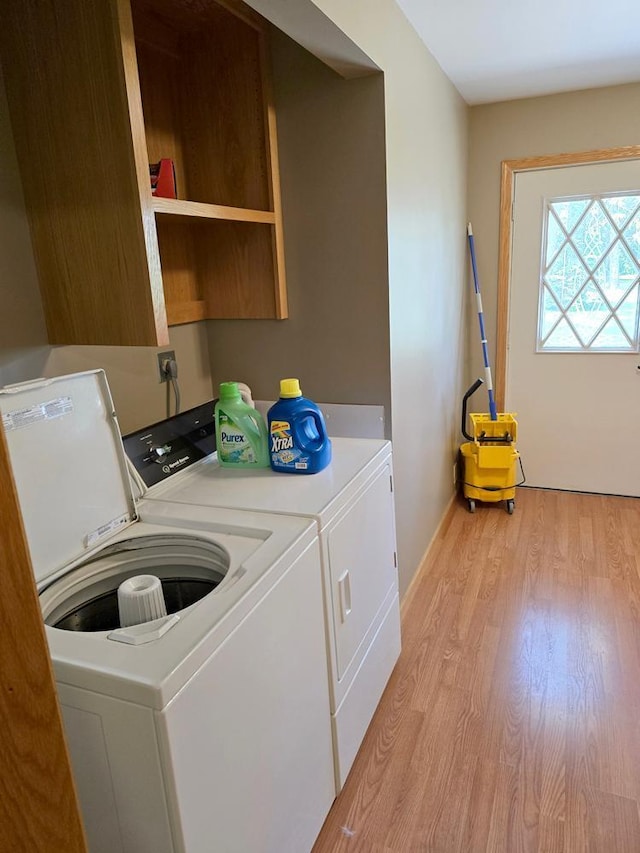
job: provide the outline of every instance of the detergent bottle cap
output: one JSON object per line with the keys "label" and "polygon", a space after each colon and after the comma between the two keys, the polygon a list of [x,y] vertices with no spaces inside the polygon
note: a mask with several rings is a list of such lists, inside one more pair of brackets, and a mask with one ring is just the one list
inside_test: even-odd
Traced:
{"label": "detergent bottle cap", "polygon": [[296,378],[289,378],[280,380],[280,398],[293,398],[302,396],[299,380]]}
{"label": "detergent bottle cap", "polygon": [[219,399],[227,401],[237,400],[241,399],[240,391],[237,382],[224,382],[220,384],[219,391]]}

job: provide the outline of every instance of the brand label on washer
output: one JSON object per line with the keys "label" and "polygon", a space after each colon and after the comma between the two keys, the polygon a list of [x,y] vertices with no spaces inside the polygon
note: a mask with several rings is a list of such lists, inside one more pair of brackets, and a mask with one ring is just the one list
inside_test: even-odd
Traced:
{"label": "brand label on washer", "polygon": [[73,399],[67,396],[58,398],[26,408],[2,414],[4,429],[7,431],[24,428],[36,423],[61,417],[74,411]]}
{"label": "brand label on washer", "polygon": [[85,547],[90,548],[101,539],[111,534],[121,527],[127,524],[130,520],[130,515],[127,513],[101,526],[94,531],[88,534],[85,538]]}

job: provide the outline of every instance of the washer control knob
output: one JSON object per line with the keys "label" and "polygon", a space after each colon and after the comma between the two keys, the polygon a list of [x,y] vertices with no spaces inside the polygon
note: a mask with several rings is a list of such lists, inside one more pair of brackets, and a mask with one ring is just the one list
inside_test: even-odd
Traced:
{"label": "washer control knob", "polygon": [[154,575],[139,575],[130,578],[121,583],[117,591],[120,625],[123,628],[159,619],[167,615],[166,605],[160,579]]}
{"label": "washer control knob", "polygon": [[161,446],[154,446],[151,448],[151,452],[156,462],[163,462],[165,457],[171,452],[172,448],[170,444],[166,444]]}

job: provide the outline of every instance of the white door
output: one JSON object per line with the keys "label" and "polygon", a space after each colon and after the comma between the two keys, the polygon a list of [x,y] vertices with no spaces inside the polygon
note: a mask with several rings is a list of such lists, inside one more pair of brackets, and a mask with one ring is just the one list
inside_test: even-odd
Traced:
{"label": "white door", "polygon": [[604,164],[576,166],[516,173],[505,410],[518,413],[518,441],[529,485],[559,489],[640,496],[640,359],[638,341],[640,278],[640,160]]}

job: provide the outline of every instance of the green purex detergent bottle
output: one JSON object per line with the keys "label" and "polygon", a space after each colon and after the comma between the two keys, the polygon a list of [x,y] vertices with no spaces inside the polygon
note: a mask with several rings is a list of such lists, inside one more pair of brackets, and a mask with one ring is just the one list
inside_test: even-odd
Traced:
{"label": "green purex detergent bottle", "polygon": [[225,382],[220,385],[219,398],[215,405],[215,425],[218,460],[221,467],[246,468],[269,468],[268,437],[264,418],[258,411],[243,401],[236,382]]}
{"label": "green purex detergent bottle", "polygon": [[298,379],[285,379],[280,381],[280,399],[269,409],[268,416],[270,461],[272,469],[276,471],[303,474],[311,474],[319,472],[330,463],[332,451],[323,416],[318,406],[310,400],[302,396]]}

